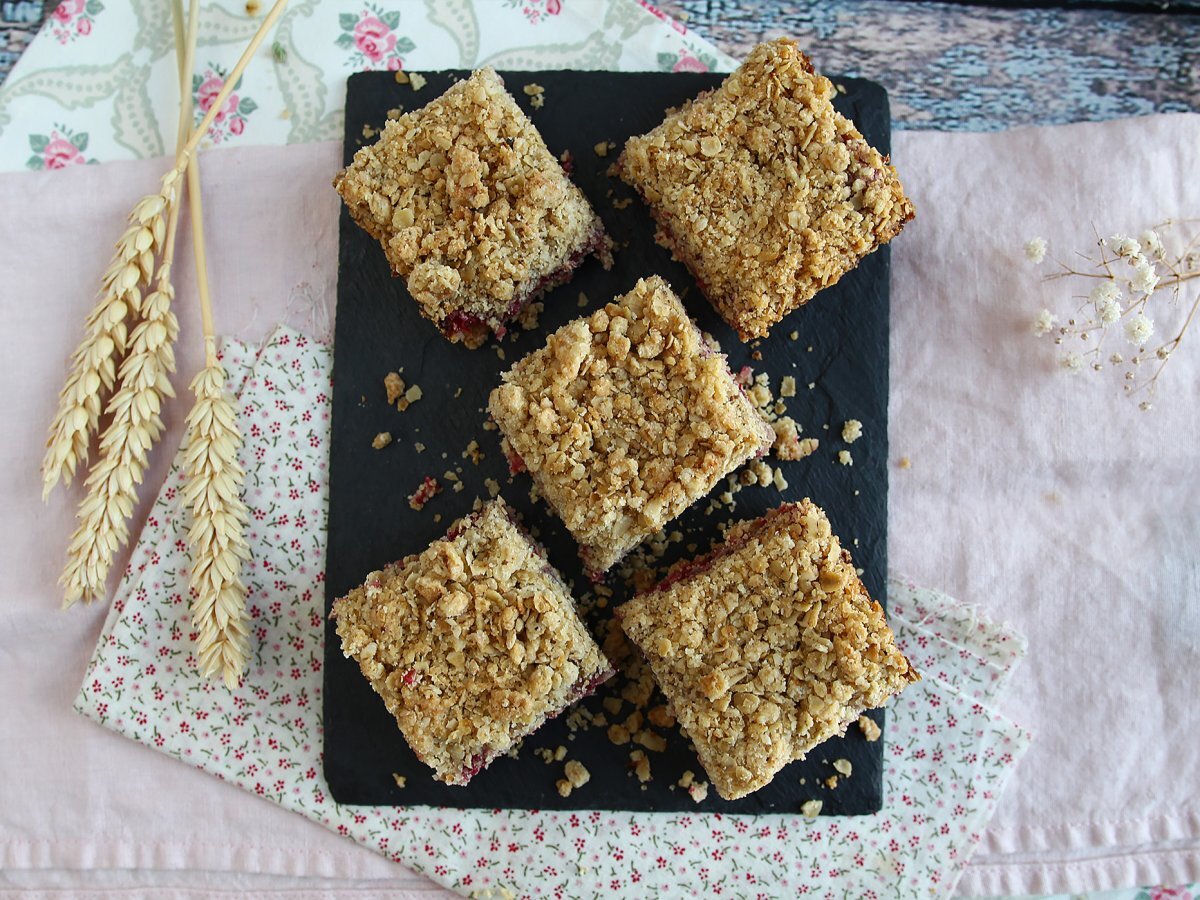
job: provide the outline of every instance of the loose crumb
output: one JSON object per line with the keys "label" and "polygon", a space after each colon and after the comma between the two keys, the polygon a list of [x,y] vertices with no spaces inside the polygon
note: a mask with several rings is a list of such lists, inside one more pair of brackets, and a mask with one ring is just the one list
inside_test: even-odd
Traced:
{"label": "loose crumb", "polygon": [[780,392],[780,396],[787,398],[796,396],[796,381],[794,376],[787,375],[781,379]]}
{"label": "loose crumb", "polygon": [[784,416],[771,423],[776,435],[772,450],[774,454],[778,459],[786,461],[793,461],[805,458],[813,453],[819,445],[819,441],[814,438],[801,439],[799,435],[800,427],[791,417]]}
{"label": "loose crumb", "polygon": [[[799,331],[793,330],[789,336],[790,340],[797,341],[799,337]],[[811,346],[809,349],[811,350]]]}
{"label": "loose crumb", "polygon": [[862,436],[863,431],[861,422],[856,419],[849,419],[844,424],[842,430],[842,438],[848,444],[852,443]]}
{"label": "loose crumb", "polygon": [[804,817],[810,819],[814,819],[820,814],[823,804],[822,800],[814,799],[806,802],[801,805],[801,812]]}
{"label": "loose crumb", "polygon": [[426,446],[422,442],[417,442],[413,445],[417,453],[422,453],[426,450]]}
{"label": "loose crumb", "polygon": [[691,770],[685,770],[683,774],[678,782],[678,786],[685,789],[690,788],[694,781],[694,772]]}
{"label": "loose crumb", "polygon": [[848,759],[840,758],[833,762],[834,769],[842,776],[848,778],[851,776],[853,769],[852,764]]}
{"label": "loose crumb", "polygon": [[590,773],[583,764],[575,760],[571,760],[565,763],[564,771],[567,779],[573,787],[577,788],[582,786],[590,780]]}
{"label": "loose crumb", "polygon": [[442,487],[436,478],[427,476],[423,480],[421,484],[413,494],[408,497],[409,506],[413,509],[419,511],[435,496],[442,491]]}
{"label": "loose crumb", "polygon": [[409,79],[408,74],[402,70],[397,70],[395,73],[395,81],[399,84],[409,84]]}
{"label": "loose crumb", "polygon": [[577,301],[577,305],[579,308],[583,308],[587,306],[589,301],[585,293],[580,292]]}
{"label": "loose crumb", "polygon": [[901,469],[911,469],[911,463],[910,459],[906,456],[900,458],[898,462],[898,467]]}
{"label": "loose crumb", "polygon": [[495,498],[500,492],[500,485],[494,478],[488,478],[483,482],[488,492],[490,497]]}
{"label": "loose crumb", "polygon": [[671,728],[676,722],[675,716],[670,711],[666,705],[659,705],[652,708],[647,712],[646,717],[651,724],[661,728]]}
{"label": "loose crumb", "polygon": [[634,742],[654,752],[663,752],[667,746],[666,740],[660,735],[647,729],[643,729],[635,734],[633,738]]}
{"label": "loose crumb", "polygon": [[858,727],[868,742],[873,742],[878,740],[881,735],[881,727],[866,715],[860,715],[857,720]]}
{"label": "loose crumb", "polygon": [[397,372],[388,372],[384,379],[384,384],[388,405],[394,404],[403,394],[405,390],[405,383]]}
{"label": "loose crumb", "polygon": [[852,456],[848,450],[840,450],[837,455],[837,459],[840,464],[847,466],[853,466],[853,461]]}
{"label": "loose crumb", "polygon": [[837,788],[839,780],[837,775],[832,775],[824,780],[825,787],[832,790]]}
{"label": "loose crumb", "polygon": [[687,788],[689,794],[692,800],[698,804],[704,801],[708,797],[709,785],[707,782],[692,783],[694,784]]}
{"label": "loose crumb", "polygon": [[530,97],[530,104],[532,108],[539,109],[544,106],[545,98],[544,89],[541,85],[534,83],[524,85],[523,92]]}
{"label": "loose crumb", "polygon": [[594,145],[593,149],[595,154],[600,157],[606,157],[609,149],[608,142],[603,142],[603,141]]}
{"label": "loose crumb", "polygon": [[590,780],[590,773],[582,764],[574,760],[566,762],[564,769],[565,778],[557,780],[556,787],[559,795],[565,798],[569,796],[573,789],[581,787]]}
{"label": "loose crumb", "polygon": [[409,81],[413,91],[420,91],[427,83],[427,79],[419,73],[414,72],[409,74]]}
{"label": "loose crumb", "polygon": [[462,458],[466,459],[470,459],[473,464],[477,465],[485,458],[485,454],[481,451],[476,440],[471,440],[462,454]]}
{"label": "loose crumb", "polygon": [[392,435],[388,432],[379,432],[373,439],[371,444],[374,449],[379,450],[388,446],[392,441]]}
{"label": "loose crumb", "polygon": [[406,787],[406,783],[407,779],[406,776],[401,775],[397,773],[393,773],[393,778],[395,783],[397,787],[402,789]]}
{"label": "loose crumb", "polygon": [[644,784],[652,780],[650,761],[643,750],[638,749],[631,752],[630,757],[634,771],[639,781]]}

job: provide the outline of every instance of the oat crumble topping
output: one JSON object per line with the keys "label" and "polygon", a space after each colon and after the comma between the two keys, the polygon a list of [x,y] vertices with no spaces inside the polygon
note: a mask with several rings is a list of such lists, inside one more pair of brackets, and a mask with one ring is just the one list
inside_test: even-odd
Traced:
{"label": "oat crumble topping", "polygon": [[639,281],[632,291],[586,317],[575,320],[551,334],[545,347],[526,356],[507,372],[489,399],[489,410],[504,436],[503,445],[515,470],[528,469],[540,491],[582,547],[581,555],[591,573],[602,573],[645,538],[651,536],[749,458],[767,451],[774,435],[736,385],[718,348],[705,341],[668,285],[658,276]]}
{"label": "oat crumble topping", "polygon": [[381,696],[416,755],[446,784],[464,784],[480,769],[611,676],[612,668],[576,613],[573,599],[539,547],[514,524],[510,511],[501,500],[485,504],[479,512],[456,522],[447,534],[424,551],[368,575],[363,585],[334,603],[333,613],[345,656],[355,658],[375,691]]}
{"label": "oat crumble topping", "polygon": [[696,746],[699,759],[721,796],[732,800],[765,786],[780,769],[843,729],[864,710],[882,705],[888,698],[919,677],[896,647],[881,608],[868,595],[847,553],[833,534],[824,512],[807,500],[783,505],[760,519],[733,526],[723,543],[709,555],[677,566],[659,586],[638,596],[616,610],[621,627],[643,653],[678,720]]}
{"label": "oat crumble topping", "polygon": [[759,45],[716,91],[704,94],[673,112],[652,132],[630,138],[618,160],[619,177],[639,190],[658,222],[657,239],[692,270],[706,296],[744,340],[765,336],[774,324],[855,267],[861,258],[893,238],[914,213],[893,168],[831,104],[834,89],[791,40],[785,38]]}
{"label": "oat crumble topping", "polygon": [[[581,191],[570,180],[493,69],[483,68],[422,108],[387,122],[377,143],[357,151],[351,165],[339,173],[333,182],[355,221],[381,243],[393,272],[404,278],[423,315],[439,326],[449,339],[480,347],[490,330],[502,336],[508,323],[528,301],[565,280],[587,255],[594,253],[607,261],[610,246],[602,225]],[[415,90],[420,76],[409,74]]]}

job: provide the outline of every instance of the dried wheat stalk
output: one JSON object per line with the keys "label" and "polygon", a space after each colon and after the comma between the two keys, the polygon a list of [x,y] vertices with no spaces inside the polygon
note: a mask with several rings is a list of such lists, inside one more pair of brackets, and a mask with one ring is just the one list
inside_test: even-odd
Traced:
{"label": "dried wheat stalk", "polygon": [[245,587],[240,578],[241,564],[250,557],[244,536],[248,515],[240,496],[244,473],[236,459],[241,443],[233,405],[225,391],[225,371],[217,360],[212,337],[206,337],[208,363],[191,384],[197,400],[187,418],[186,485],[182,494],[194,517],[187,536],[193,550],[191,619],[195,630],[199,672],[207,677],[219,672],[230,689],[236,687],[249,653]]}
{"label": "dried wheat stalk", "polygon": [[[186,75],[191,65],[181,58],[181,114],[175,167],[163,177],[159,192],[142,198],[130,214],[130,226],[117,244],[117,255],[102,281],[102,299],[86,320],[85,336],[72,359],[72,365],[49,436],[42,472],[44,498],[60,480],[68,484],[78,466],[87,461],[88,443],[103,413],[112,417],[100,441],[100,457],[88,472],[87,493],[77,514],[80,523],[68,546],[68,561],[60,580],[64,588],[64,606],[102,596],[115,552],[128,541],[127,520],[132,514],[150,447],[163,430],[160,415],[162,396],[174,396],[167,375],[174,370],[173,343],[179,327],[170,307],[174,295],[170,273],[182,181],[199,144],[263,40],[285,8],[288,0],[276,0],[197,128],[187,137],[191,116]],[[163,255],[155,291],[143,299],[141,289],[150,282],[159,250]],[[104,399],[119,376],[121,384],[105,405]],[[195,27],[189,35],[189,59],[194,51]],[[211,314],[206,316],[206,336],[211,335]]]}
{"label": "dried wheat stalk", "polygon": [[162,248],[167,233],[166,218],[182,186],[182,179],[197,147],[264,39],[285,8],[288,0],[277,0],[225,81],[214,102],[185,145],[177,153],[175,167],[163,177],[159,192],[142,198],[129,216],[130,226],[118,242],[116,255],[102,281],[102,298],[86,319],[85,335],[72,357],[72,364],[47,441],[47,450],[42,464],[43,496],[47,497],[59,480],[69,483],[77,467],[87,461],[89,438],[96,432],[104,404],[104,397],[112,388],[119,358],[126,350],[127,318],[138,315],[142,306],[141,288],[153,277],[156,255]]}
{"label": "dried wheat stalk", "polygon": [[49,431],[46,453],[42,462],[43,500],[60,480],[69,485],[78,466],[87,462],[89,440],[97,430],[104,397],[113,389],[118,360],[126,351],[129,320],[142,312],[142,287],[148,284],[153,274],[155,258],[162,248],[167,232],[166,211],[173,205],[179,178],[173,171],[174,178],[164,179],[161,193],[145,197],[136,205],[129,218],[130,225],[117,243],[115,256],[103,278],[101,298],[85,321],[85,333],[72,358],[71,370],[60,394],[58,409]]}
{"label": "dried wheat stalk", "polygon": [[163,397],[175,396],[168,377],[175,369],[173,345],[179,326],[171,307],[175,293],[170,278],[179,207],[174,204],[167,218],[164,255],[157,274],[156,287],[140,304],[142,317],[130,335],[127,353],[119,368],[120,386],[110,399],[106,410],[112,417],[100,440],[99,455],[86,480],[87,494],[77,510],[78,526],[68,546],[68,561],[59,582],[64,586],[64,608],[82,599],[87,602],[104,595],[105,583],[115,552],[129,540],[127,522],[136,503],[136,491],[143,478],[150,448],[164,430],[160,415]]}

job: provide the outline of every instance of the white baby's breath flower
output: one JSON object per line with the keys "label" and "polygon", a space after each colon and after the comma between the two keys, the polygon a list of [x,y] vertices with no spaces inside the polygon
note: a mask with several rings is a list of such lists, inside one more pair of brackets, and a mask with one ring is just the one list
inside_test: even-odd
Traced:
{"label": "white baby's breath flower", "polygon": [[1060,358],[1060,366],[1069,372],[1073,374],[1079,373],[1084,368],[1084,362],[1082,357],[1079,353],[1073,352],[1069,352]]}
{"label": "white baby's breath flower", "polygon": [[1112,300],[1106,300],[1098,307],[1097,311],[1099,319],[1102,325],[1107,326],[1114,324],[1120,319],[1122,311],[1120,304]]}
{"label": "white baby's breath flower", "polygon": [[1057,321],[1056,317],[1047,309],[1043,309],[1034,320],[1032,326],[1034,334],[1038,336],[1043,336],[1049,333],[1053,328]]}
{"label": "white baby's breath flower", "polygon": [[1125,330],[1126,337],[1130,344],[1141,347],[1154,331],[1152,320],[1143,313],[1139,312],[1126,323]]}
{"label": "white baby's breath flower", "polygon": [[1096,286],[1091,292],[1089,296],[1092,302],[1098,307],[1104,302],[1109,300],[1118,301],[1121,299],[1122,293],[1120,288],[1114,280],[1106,279]]}
{"label": "white baby's breath flower", "polygon": [[1121,305],[1122,293],[1118,285],[1112,280],[1104,280],[1093,289],[1090,296],[1100,322],[1105,326],[1113,324],[1119,319],[1122,312]]}
{"label": "white baby's breath flower", "polygon": [[1126,235],[1116,234],[1107,239],[1107,244],[1114,253],[1119,257],[1129,259],[1141,256],[1142,252],[1141,244],[1135,239]]}
{"label": "white baby's breath flower", "polygon": [[1047,243],[1045,239],[1041,237],[1035,237],[1027,241],[1024,248],[1025,255],[1027,259],[1034,264],[1039,264],[1043,262],[1046,256],[1047,248]]}
{"label": "white baby's breath flower", "polygon": [[1145,294],[1151,294],[1157,286],[1160,278],[1153,265],[1143,258],[1135,266],[1134,276],[1131,280],[1131,286],[1134,291]]}
{"label": "white baby's breath flower", "polygon": [[1160,259],[1164,258],[1165,254],[1165,250],[1161,238],[1157,232],[1153,230],[1145,230],[1140,236],[1140,240],[1145,249],[1152,257]]}

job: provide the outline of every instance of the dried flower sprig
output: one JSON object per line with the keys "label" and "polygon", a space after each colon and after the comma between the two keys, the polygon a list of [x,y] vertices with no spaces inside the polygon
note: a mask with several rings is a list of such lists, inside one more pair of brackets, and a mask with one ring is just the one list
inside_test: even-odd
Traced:
{"label": "dried flower sprig", "polygon": [[[1138,407],[1145,412],[1152,408],[1152,399],[1165,365],[1179,349],[1200,307],[1200,289],[1194,291],[1180,325],[1156,345],[1151,343],[1157,321],[1161,323],[1183,308],[1183,292],[1188,283],[1200,278],[1200,229],[1195,228],[1197,220],[1169,221],[1143,232],[1138,238],[1120,234],[1097,239],[1098,255],[1077,254],[1092,265],[1084,270],[1059,261],[1059,271],[1045,277],[1052,280],[1067,277],[1088,279],[1094,283],[1086,295],[1075,295],[1079,305],[1063,325],[1049,309],[1043,309],[1033,320],[1033,332],[1039,336],[1054,335],[1054,343],[1065,348],[1058,361],[1063,369],[1074,374],[1089,369],[1098,372],[1113,368],[1123,370],[1123,392],[1129,396],[1143,396]],[[1104,346],[1114,331],[1121,334],[1134,353],[1111,352]],[[1029,248],[1041,239],[1035,239],[1026,245],[1026,257],[1037,263]],[[1190,226],[1193,233],[1189,239],[1182,233]]]}
{"label": "dried flower sprig", "polygon": [[241,564],[250,558],[244,535],[248,520],[247,511],[240,495],[244,474],[236,458],[241,445],[234,408],[225,390],[225,373],[217,358],[212,337],[206,339],[208,363],[191,384],[197,400],[187,418],[186,483],[182,498],[191,507],[193,519],[188,534],[193,560],[191,576],[192,599],[191,610],[196,639],[199,672],[206,677],[220,672],[228,688],[236,687],[249,654],[246,608],[246,589],[240,577]]}

